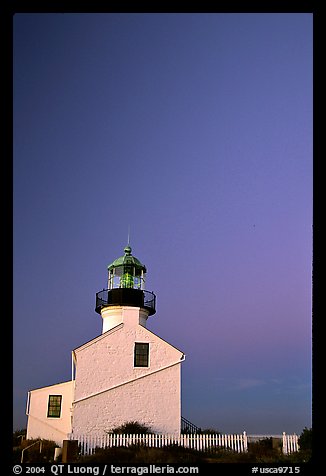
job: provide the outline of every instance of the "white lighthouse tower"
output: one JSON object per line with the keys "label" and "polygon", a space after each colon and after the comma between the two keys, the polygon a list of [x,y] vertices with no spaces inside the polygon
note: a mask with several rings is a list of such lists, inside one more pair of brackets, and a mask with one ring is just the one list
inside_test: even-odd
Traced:
{"label": "white lighthouse tower", "polygon": [[132,250],[129,244],[124,248],[124,255],[114,261],[108,267],[108,288],[96,293],[96,312],[100,314],[103,321],[102,334],[73,351],[73,358],[75,365],[75,379],[74,400],[72,406],[72,434],[105,434],[114,428],[130,421],[136,421],[149,427],[156,433],[180,434],[181,425],[181,363],[185,358],[182,352],[146,328],[148,317],[156,313],[156,298],[154,293],[145,290],[146,267],[132,254]]}

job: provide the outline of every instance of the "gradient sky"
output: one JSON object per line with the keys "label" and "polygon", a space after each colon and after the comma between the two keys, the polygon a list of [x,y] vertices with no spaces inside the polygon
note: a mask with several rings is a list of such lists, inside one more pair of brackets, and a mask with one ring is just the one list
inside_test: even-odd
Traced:
{"label": "gradient sky", "polygon": [[148,267],[146,288],[157,294],[157,314],[148,320],[148,328],[187,354],[182,369],[182,415],[202,428],[212,427],[224,433],[245,431],[250,434],[300,433],[305,426],[311,427],[311,285],[312,239],[312,14],[96,14],[16,14],[14,18],[14,316],[14,429],[26,427],[25,405],[28,390],[64,381],[71,378],[71,350],[101,333],[101,317],[94,312],[95,293],[107,286],[107,265],[124,252],[130,224],[132,253]]}

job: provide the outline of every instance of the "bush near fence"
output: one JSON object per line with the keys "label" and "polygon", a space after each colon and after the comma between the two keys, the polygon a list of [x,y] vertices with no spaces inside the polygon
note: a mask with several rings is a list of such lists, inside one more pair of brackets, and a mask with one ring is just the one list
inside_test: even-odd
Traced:
{"label": "bush near fence", "polygon": [[[265,443],[258,442],[254,444],[254,451],[252,445],[248,445],[248,452],[239,453],[230,449],[221,448],[217,448],[214,454],[173,445],[160,448],[139,446],[102,448],[97,448],[92,455],[80,456],[77,462],[85,464],[91,463],[106,464],[108,463],[127,466],[147,464],[162,464],[166,465],[173,464],[193,466],[202,464],[233,463],[263,463],[276,464],[280,463],[284,466],[301,463],[305,461],[300,452],[294,453],[290,455],[285,455],[280,451],[266,447]],[[260,445],[263,448],[259,449]]]}

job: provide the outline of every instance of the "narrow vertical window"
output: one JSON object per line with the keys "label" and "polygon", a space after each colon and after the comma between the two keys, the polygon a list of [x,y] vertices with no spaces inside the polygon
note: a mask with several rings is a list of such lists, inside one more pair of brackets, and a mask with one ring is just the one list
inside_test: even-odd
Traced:
{"label": "narrow vertical window", "polygon": [[60,418],[61,413],[61,409],[62,395],[49,395],[48,406],[48,410],[47,417],[58,418]]}
{"label": "narrow vertical window", "polygon": [[149,344],[147,343],[135,343],[134,356],[134,367],[148,367],[149,365]]}

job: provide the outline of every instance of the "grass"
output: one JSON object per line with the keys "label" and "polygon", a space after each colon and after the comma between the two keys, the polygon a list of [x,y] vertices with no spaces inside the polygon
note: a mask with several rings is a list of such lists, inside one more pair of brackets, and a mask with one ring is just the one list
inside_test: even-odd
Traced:
{"label": "grass", "polygon": [[307,462],[310,458],[310,452],[299,452],[288,455],[283,455],[280,449],[270,448],[259,442],[248,446],[248,452],[244,453],[239,453],[232,450],[219,448],[212,452],[202,452],[173,445],[161,448],[153,448],[142,446],[118,447],[103,449],[96,449],[95,453],[91,455],[79,457],[78,462],[83,463],[95,463],[132,464],[136,465],[143,464],[179,464],[181,465],[215,463],[282,463],[283,466]]}

